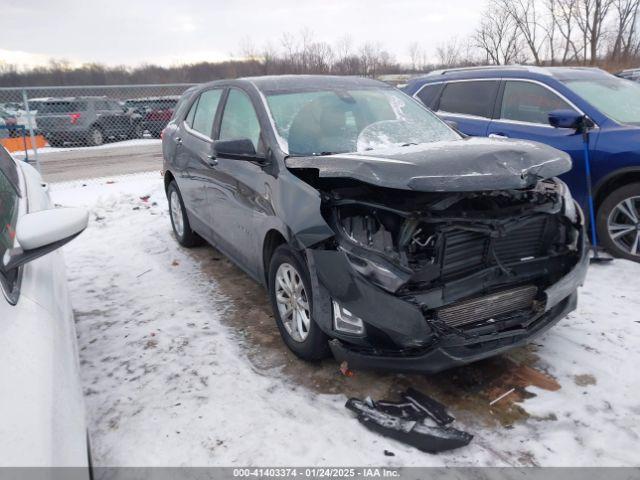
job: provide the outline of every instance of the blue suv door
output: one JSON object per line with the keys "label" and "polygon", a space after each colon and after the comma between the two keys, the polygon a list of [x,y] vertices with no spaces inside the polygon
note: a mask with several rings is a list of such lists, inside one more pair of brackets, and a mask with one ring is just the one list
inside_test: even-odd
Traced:
{"label": "blue suv door", "polygon": [[[586,205],[586,199],[584,181],[583,147],[582,136],[571,129],[554,128],[548,124],[548,115],[551,111],[561,109],[579,110],[552,88],[532,80],[518,79],[506,79],[501,86],[496,107],[495,118],[491,121],[487,130],[487,135],[493,137],[504,137],[536,141],[546,144],[570,154],[574,165],[571,171],[562,176],[563,180],[569,185],[577,201],[582,205]],[[596,140],[592,134],[591,143],[595,146]]]}
{"label": "blue suv door", "polygon": [[[446,82],[439,99],[433,108],[442,119],[455,121],[462,132],[472,136],[486,136],[488,127],[492,117],[500,84],[499,80],[486,79],[488,80],[459,80]],[[435,84],[429,84],[416,94],[419,98],[423,90]]]}

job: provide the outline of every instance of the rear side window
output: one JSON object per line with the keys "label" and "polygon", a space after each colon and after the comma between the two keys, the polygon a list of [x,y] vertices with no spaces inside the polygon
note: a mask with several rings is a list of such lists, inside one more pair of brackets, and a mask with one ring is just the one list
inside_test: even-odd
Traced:
{"label": "rear side window", "polygon": [[480,117],[491,118],[498,88],[498,81],[467,81],[450,83],[445,86],[440,102],[438,110],[444,112],[455,113],[476,116]]}
{"label": "rear side window", "polygon": [[428,84],[423,86],[417,94],[417,97],[429,108],[433,108],[440,93],[444,84]]}
{"label": "rear side window", "polygon": [[258,118],[254,108],[248,96],[239,90],[232,89],[229,94],[222,119],[220,130],[220,140],[250,139],[257,151],[260,132],[260,127]]}
{"label": "rear side window", "polygon": [[547,125],[549,112],[560,109],[572,109],[572,107],[555,93],[540,85],[528,82],[509,81],[505,84],[500,119],[510,120]]}
{"label": "rear side window", "polygon": [[216,89],[203,92],[197,101],[193,105],[186,119],[187,124],[194,130],[208,137],[212,135],[213,124],[216,112],[222,93],[222,89]]}
{"label": "rear side window", "polygon": [[39,114],[71,113],[86,110],[87,104],[83,101],[53,101],[51,102],[44,102],[39,105],[37,110]]}

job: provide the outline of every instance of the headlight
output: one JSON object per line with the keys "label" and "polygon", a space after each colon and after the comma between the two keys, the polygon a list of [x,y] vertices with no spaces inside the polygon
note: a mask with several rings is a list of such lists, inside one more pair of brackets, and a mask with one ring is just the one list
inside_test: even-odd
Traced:
{"label": "headlight", "polygon": [[556,178],[555,181],[558,184],[560,192],[562,196],[563,200],[564,215],[572,221],[572,223],[577,223],[579,218],[576,204],[566,183],[561,180]]}

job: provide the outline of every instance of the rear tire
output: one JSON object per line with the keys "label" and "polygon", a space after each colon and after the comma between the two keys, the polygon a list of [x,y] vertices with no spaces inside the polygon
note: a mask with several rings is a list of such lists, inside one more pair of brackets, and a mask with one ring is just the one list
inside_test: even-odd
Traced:
{"label": "rear tire", "polygon": [[640,183],[633,183],[622,187],[609,194],[599,208],[596,219],[598,238],[607,251],[616,257],[628,259],[640,263]]}
{"label": "rear tire", "polygon": [[201,238],[191,229],[183,200],[175,180],[172,180],[167,189],[167,196],[169,204],[169,211],[173,232],[179,244],[188,248],[195,246],[202,243]]}
{"label": "rear tire", "polygon": [[331,355],[328,345],[328,338],[320,329],[314,319],[311,284],[306,262],[302,256],[288,245],[284,244],[278,247],[271,258],[268,278],[269,282],[269,295],[278,329],[286,345],[295,355],[304,360],[311,361],[318,361]]}
{"label": "rear tire", "polygon": [[90,146],[101,146],[104,142],[104,136],[102,130],[97,126],[93,126],[89,131],[87,135],[87,144]]}

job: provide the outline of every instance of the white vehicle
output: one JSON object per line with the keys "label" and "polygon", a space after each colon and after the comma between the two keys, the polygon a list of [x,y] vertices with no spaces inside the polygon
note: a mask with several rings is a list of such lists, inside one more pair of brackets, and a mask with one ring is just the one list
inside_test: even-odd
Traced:
{"label": "white vehicle", "polygon": [[88,215],[85,210],[68,208],[53,209],[46,185],[37,171],[27,163],[15,161],[0,145],[0,439],[0,466],[84,466],[89,479],[88,443],[83,399],[80,381],[75,328],[67,287],[62,254],[56,250],[82,232],[87,227]]}

